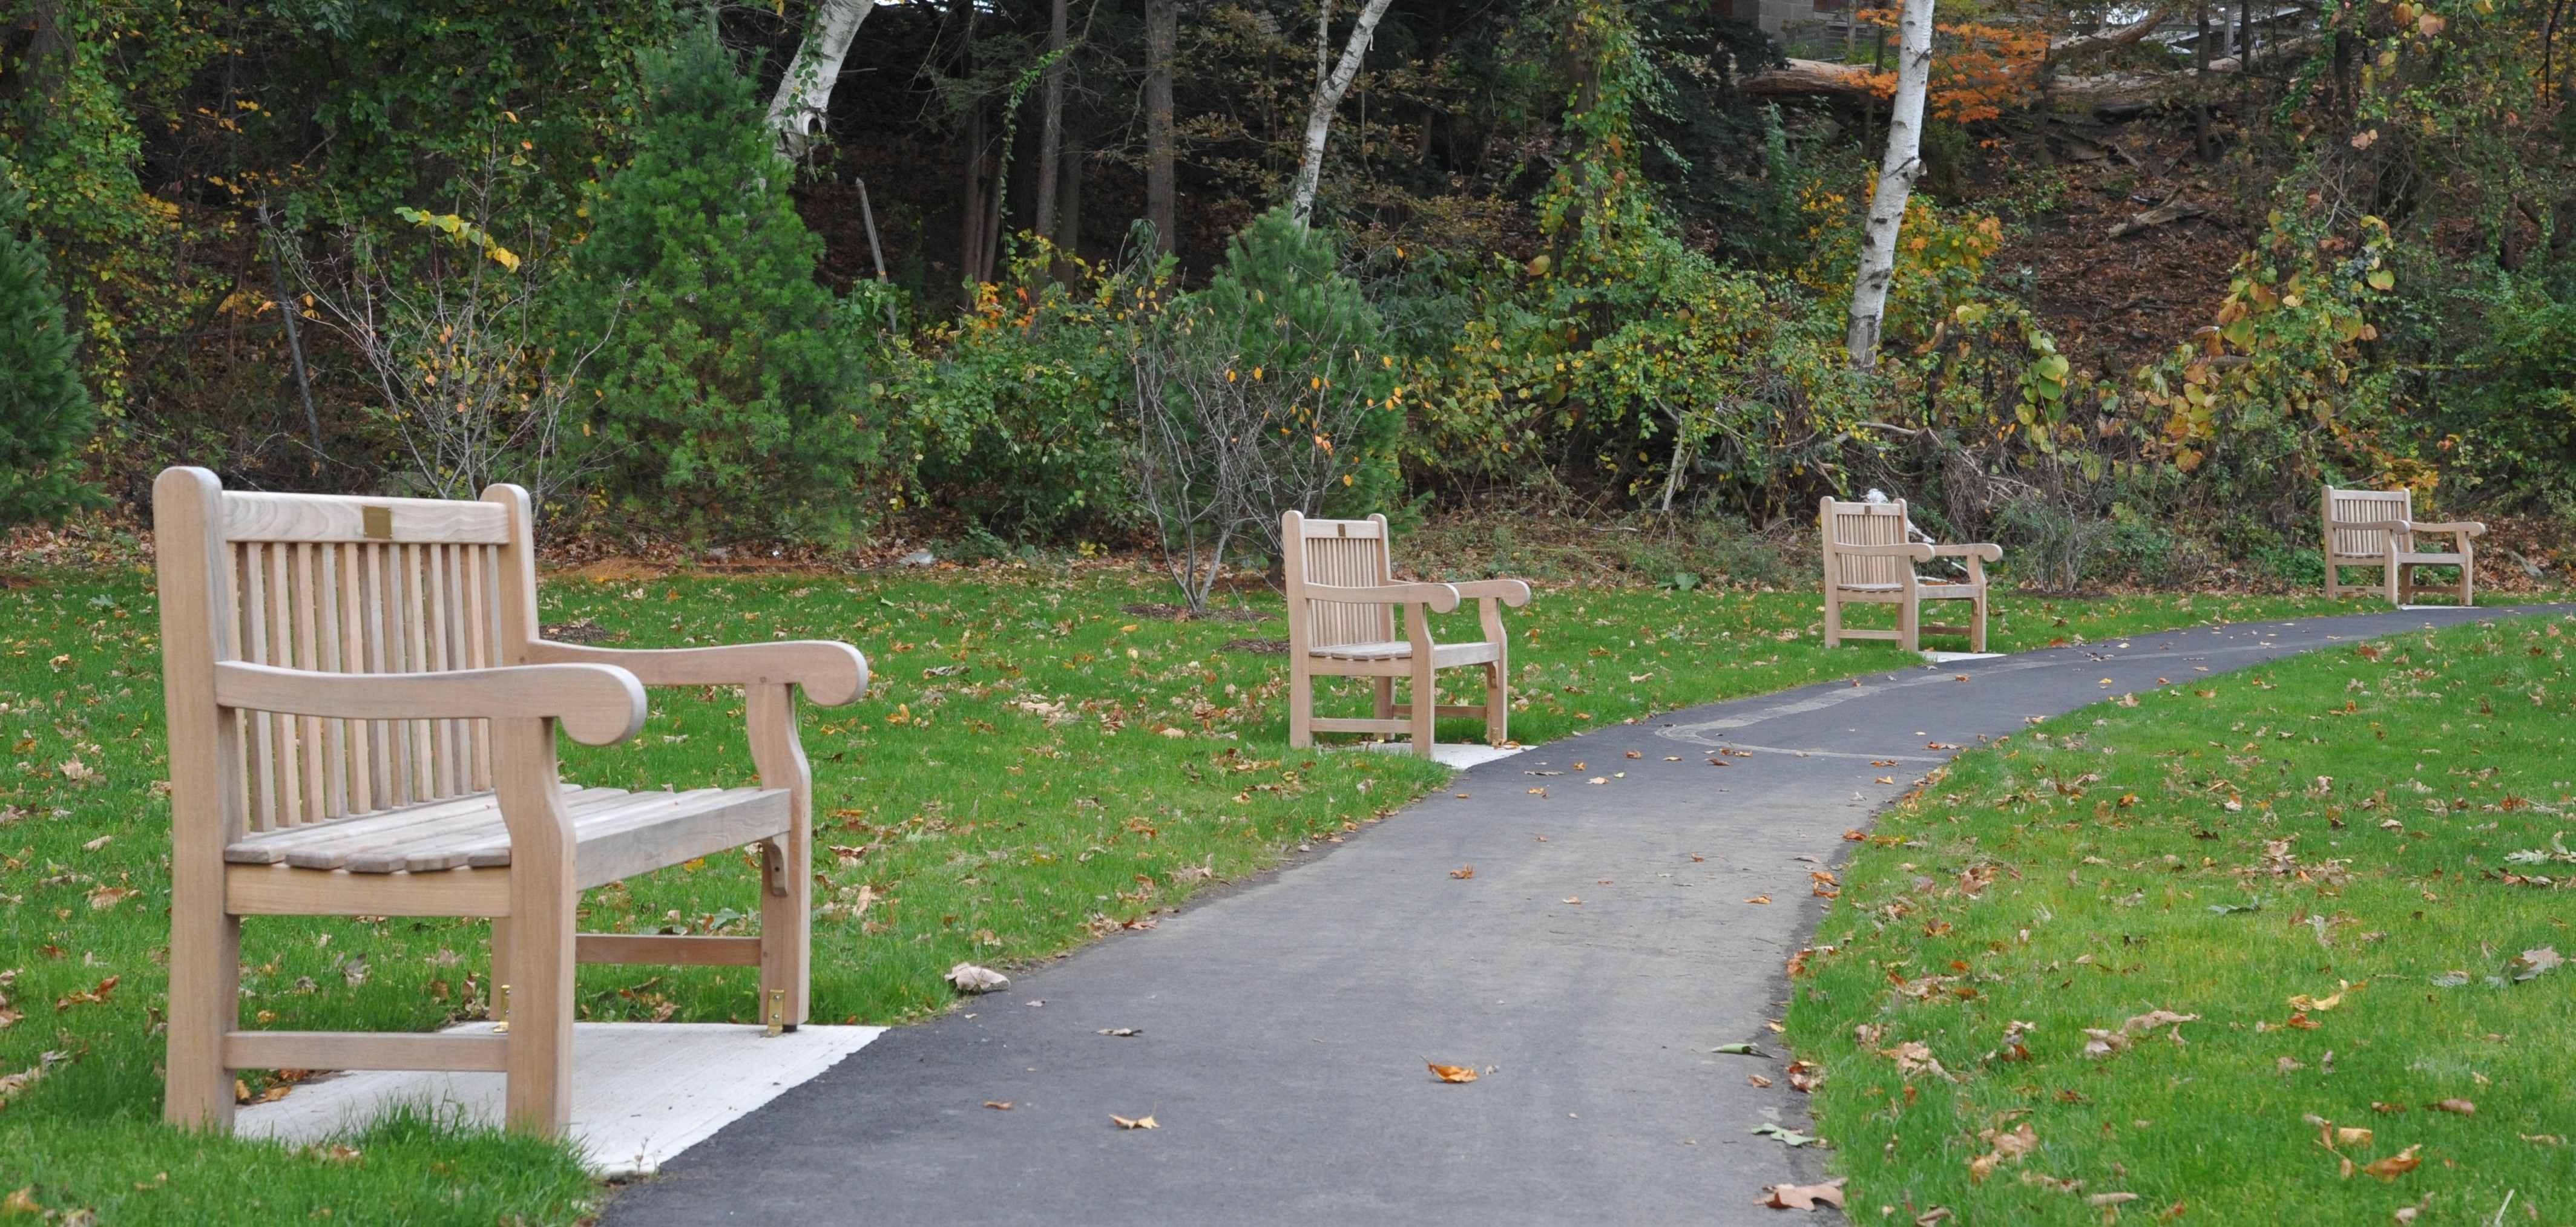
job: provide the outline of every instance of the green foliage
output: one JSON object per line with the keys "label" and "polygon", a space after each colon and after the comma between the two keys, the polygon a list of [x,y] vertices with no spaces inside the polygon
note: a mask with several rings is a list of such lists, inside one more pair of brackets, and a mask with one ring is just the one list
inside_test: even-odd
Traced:
{"label": "green foliage", "polygon": [[48,264],[39,246],[19,233],[18,222],[28,207],[24,193],[0,191],[0,526],[49,517],[99,501],[97,492],[83,482],[72,455],[97,429],[98,419],[75,362],[76,341],[61,303],[47,279]]}
{"label": "green foliage", "polygon": [[[1330,233],[1300,224],[1283,206],[1260,215],[1228,244],[1227,259],[1202,288],[1175,305],[1193,344],[1218,355],[1273,395],[1263,439],[1281,457],[1268,468],[1283,471],[1319,447],[1330,459],[1329,472],[1340,480],[1326,485],[1324,501],[1311,511],[1337,517],[1391,511],[1399,493],[1396,450],[1405,423],[1398,409],[1404,391],[1393,383],[1391,358],[1379,354],[1380,317],[1342,267],[1340,247]],[[1250,510],[1274,527],[1279,513],[1300,502],[1292,498]],[[1365,402],[1354,413],[1346,403],[1355,399]]]}
{"label": "green foliage", "polygon": [[921,342],[936,358],[909,357],[893,387],[918,464],[917,481],[928,500],[959,510],[979,526],[1022,541],[1058,538],[1076,530],[1120,525],[1133,508],[1133,424],[1129,398],[1130,360],[1147,320],[1165,301],[1173,268],[1169,259],[1104,266],[1069,257],[1031,236],[1001,283],[980,286],[974,307],[954,324],[931,328]]}
{"label": "green foliage", "polygon": [[857,349],[874,322],[841,309],[813,276],[820,244],[798,217],[787,192],[794,170],[776,154],[752,85],[706,28],[646,59],[646,106],[634,160],[591,198],[596,227],[574,253],[575,277],[558,310],[561,327],[585,345],[605,333],[595,359],[598,399],[587,429],[609,475],[603,499],[618,515],[702,536],[837,537],[863,523],[879,435],[859,386]]}

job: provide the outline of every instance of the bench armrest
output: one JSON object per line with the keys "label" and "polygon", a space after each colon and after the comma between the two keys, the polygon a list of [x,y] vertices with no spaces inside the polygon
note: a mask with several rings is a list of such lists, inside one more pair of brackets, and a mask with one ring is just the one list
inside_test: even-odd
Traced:
{"label": "bench armrest", "polygon": [[1938,545],[1932,546],[1932,556],[1937,557],[1973,557],[1989,563],[1999,562],[2001,551],[1998,545],[1990,543]]}
{"label": "bench armrest", "polygon": [[1459,586],[1437,583],[1409,583],[1363,587],[1348,587],[1308,584],[1303,587],[1305,599],[1361,604],[1419,604],[1427,606],[1432,612],[1446,613],[1456,610],[1462,594]]}
{"label": "bench armrest", "polygon": [[2411,523],[2412,531],[2420,533],[2432,533],[2449,534],[2466,537],[2475,537],[2483,535],[2487,527],[2481,522],[2444,522],[2442,523]]}
{"label": "bench armrest", "polygon": [[1891,557],[1906,558],[1918,562],[1929,562],[1935,555],[1935,547],[1918,543],[1884,545],[1833,545],[1829,547],[1831,554],[1860,557]]}
{"label": "bench armrest", "polygon": [[1506,606],[1517,608],[1525,606],[1531,598],[1531,590],[1526,582],[1515,579],[1488,579],[1490,580],[1459,582],[1450,585],[1462,599],[1496,599]]}
{"label": "bench armrest", "polygon": [[215,664],[215,700],[221,706],[314,717],[372,720],[464,718],[556,718],[575,741],[591,745],[614,744],[640,732],[648,706],[638,678],[626,670],[592,664],[545,664],[473,670],[382,674],[317,672],[228,660]]}
{"label": "bench armrest", "polygon": [[2389,520],[2387,521],[2355,521],[2351,522],[2339,521],[2332,523],[2329,527],[2339,530],[2368,530],[2404,533],[2425,527],[2401,520]]}
{"label": "bench armrest", "polygon": [[536,663],[608,665],[627,670],[645,685],[678,686],[793,684],[802,687],[808,700],[822,706],[842,706],[864,695],[869,679],[865,658],[851,645],[836,641],[800,640],[669,649],[617,649],[539,641],[529,644],[528,659]]}

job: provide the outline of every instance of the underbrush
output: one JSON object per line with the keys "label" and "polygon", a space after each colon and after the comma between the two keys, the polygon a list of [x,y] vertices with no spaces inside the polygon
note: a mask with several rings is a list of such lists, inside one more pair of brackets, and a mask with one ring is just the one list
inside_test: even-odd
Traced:
{"label": "underbrush", "polygon": [[2555,966],[2573,938],[2564,900],[2576,867],[2562,840],[2570,822],[2568,619],[2528,619],[2387,637],[2087,709],[1965,755],[1886,814],[1852,859],[1811,950],[1798,958],[1787,1033],[1818,1082],[1813,1104],[1860,1221],[2094,1224],[2132,1214],[2170,1221],[2298,1224],[2576,1222],[2576,1103],[2564,1093],[2564,1043],[2576,1016],[2576,973]]}

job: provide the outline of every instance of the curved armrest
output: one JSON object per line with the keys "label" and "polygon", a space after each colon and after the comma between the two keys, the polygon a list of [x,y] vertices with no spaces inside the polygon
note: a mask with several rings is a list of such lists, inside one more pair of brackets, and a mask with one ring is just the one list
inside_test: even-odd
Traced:
{"label": "curved armrest", "polygon": [[1345,587],[1311,584],[1304,585],[1303,592],[1306,599],[1365,604],[1423,604],[1433,612],[1451,612],[1457,608],[1461,595],[1459,587],[1441,583],[1410,583],[1365,587]]}
{"label": "curved armrest", "polygon": [[1864,557],[1894,557],[1910,559],[1917,562],[1929,562],[1935,555],[1935,547],[1918,543],[1884,545],[1833,545],[1829,547],[1830,553],[1843,556]]}
{"label": "curved armrest", "polygon": [[2450,534],[2467,537],[2475,537],[2483,535],[2487,527],[2481,522],[2444,522],[2442,523],[2415,523],[2410,526],[2414,532]]}
{"label": "curved armrest", "polygon": [[2338,530],[2366,530],[2405,533],[2423,527],[2403,520],[2379,521],[2334,522],[2331,527]]}
{"label": "curved armrest", "polygon": [[1936,545],[1932,547],[1933,557],[1973,557],[1989,563],[1999,562],[2001,551],[1998,545],[1990,543],[1975,543],[1977,544]]}
{"label": "curved armrest", "polygon": [[809,700],[821,706],[842,706],[864,695],[869,677],[865,658],[851,645],[836,641],[801,640],[670,649],[616,649],[538,641],[528,645],[531,662],[608,665],[631,671],[643,684],[669,686],[743,685],[773,683],[799,685]]}
{"label": "curved armrest", "polygon": [[1449,584],[1462,599],[1498,599],[1506,606],[1518,608],[1526,605],[1531,598],[1531,590],[1526,582],[1515,579],[1492,579]]}
{"label": "curved armrest", "polygon": [[328,673],[230,661],[216,663],[215,701],[222,706],[305,716],[369,720],[464,718],[557,718],[574,741],[603,746],[628,739],[641,729],[648,706],[638,678],[626,670],[592,664],[546,664],[473,670],[380,674]]}

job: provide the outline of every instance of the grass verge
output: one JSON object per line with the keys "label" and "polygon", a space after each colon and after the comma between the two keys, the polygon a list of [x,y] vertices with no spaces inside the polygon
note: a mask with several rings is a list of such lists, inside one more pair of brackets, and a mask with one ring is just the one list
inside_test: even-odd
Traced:
{"label": "grass verge", "polygon": [[2576,1013],[2576,970],[2549,967],[2572,944],[2565,890],[2576,868],[2557,840],[2571,825],[2569,619],[2524,619],[2377,639],[2073,714],[1964,756],[1888,814],[1853,857],[1793,992],[1787,1031],[1801,1058],[1822,1068],[1813,1103],[1859,1222],[2085,1223],[2121,1218],[2279,1224],[2576,1222],[2576,1101],[2566,1093],[2564,1046]]}
{"label": "grass verge", "polygon": [[[1057,956],[1099,936],[1142,927],[1204,885],[1268,867],[1295,848],[1343,839],[1447,778],[1445,770],[1398,754],[1286,751],[1283,658],[1227,649],[1236,640],[1285,637],[1275,601],[1256,596],[1240,620],[1173,621],[1129,609],[1168,599],[1168,589],[1136,573],[1029,566],[984,571],[802,578],[549,581],[543,620],[608,645],[648,647],[806,636],[850,639],[870,655],[878,681],[861,704],[803,715],[817,772],[822,916],[815,927],[817,1020],[902,1023],[947,1006],[943,970],[964,958],[1007,966]],[[343,1222],[562,1222],[581,1218],[595,1193],[563,1149],[485,1136],[444,1140],[416,1122],[355,1140],[355,1157],[179,1137],[157,1125],[168,849],[156,617],[147,573],[131,569],[33,572],[0,598],[11,632],[0,644],[0,733],[16,751],[0,776],[0,989],[0,1073],[34,1075],[0,1088],[0,1194],[127,1224],[330,1217]],[[1518,737],[1534,743],[1607,721],[1911,663],[1887,643],[1821,650],[1812,593],[1555,589],[1512,617]],[[489,984],[482,926],[474,922],[276,918],[252,921],[245,934],[244,1025],[296,1029],[423,1029],[482,1013]],[[658,690],[646,732],[624,747],[566,749],[570,777],[610,786],[749,782],[738,693]],[[2217,620],[2317,613],[2323,601],[2201,596],[2086,602],[2002,597],[1993,634],[1998,651]],[[752,867],[723,856],[590,894],[584,923],[593,930],[743,933],[754,927]],[[752,1020],[754,980],[746,969],[585,967],[580,1006],[592,1019]],[[294,1071],[250,1071],[241,1080],[249,1098],[293,1093]],[[1354,686],[1334,700],[1355,714],[1364,702]],[[1444,622],[1450,635],[1473,634],[1472,616]]]}

